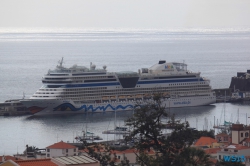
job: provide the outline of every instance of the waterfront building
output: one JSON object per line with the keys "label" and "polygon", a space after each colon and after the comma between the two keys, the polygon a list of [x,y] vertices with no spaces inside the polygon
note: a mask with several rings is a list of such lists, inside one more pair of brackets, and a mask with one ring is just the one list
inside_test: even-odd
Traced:
{"label": "waterfront building", "polygon": [[229,157],[236,156],[244,156],[244,157],[249,155],[250,153],[250,147],[241,145],[242,144],[237,144],[239,145],[232,145],[226,146],[220,149],[217,153],[217,160],[224,160],[224,156],[231,156]]}
{"label": "waterfront building", "polygon": [[46,158],[58,157],[65,156],[74,156],[78,155],[78,149],[77,147],[70,144],[66,143],[62,141],[57,143],[56,143],[47,147],[46,148]]}
{"label": "waterfront building", "polygon": [[[137,165],[137,161],[136,160],[138,154],[139,156],[139,152],[134,148],[130,148],[132,149],[127,149],[122,151],[116,150],[112,151],[111,155],[113,159],[114,158],[116,154],[117,161],[114,163],[119,164],[124,160],[128,160],[131,165]],[[151,149],[150,147],[150,150],[144,152],[150,156],[155,156],[156,153],[155,152],[152,147]]]}
{"label": "waterfront building", "polygon": [[235,144],[240,144],[245,138],[249,138],[250,127],[248,126],[244,127],[243,124],[233,124],[231,129],[232,135],[232,143]]}
{"label": "waterfront building", "polygon": [[229,88],[233,90],[237,89],[237,90],[246,92],[246,91],[250,92],[250,70],[247,70],[247,72],[237,72],[237,76],[232,77],[231,81],[230,86]]}
{"label": "waterfront building", "polygon": [[231,138],[228,134],[224,133],[220,133],[216,135],[215,136],[215,140],[216,138],[217,142],[224,143],[230,143],[231,142]]}

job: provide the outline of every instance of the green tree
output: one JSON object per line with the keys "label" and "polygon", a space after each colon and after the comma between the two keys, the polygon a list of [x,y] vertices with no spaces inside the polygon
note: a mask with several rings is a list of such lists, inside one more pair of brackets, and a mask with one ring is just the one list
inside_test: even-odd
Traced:
{"label": "green tree", "polygon": [[114,153],[114,158],[111,157],[111,153],[112,149],[110,147],[106,146],[102,146],[98,144],[97,145],[89,147],[87,147],[89,156],[90,156],[98,160],[99,162],[100,160],[100,165],[103,166],[115,166],[116,153],[115,155]]}
{"label": "green tree", "polygon": [[121,160],[121,164],[120,162],[119,166],[130,166],[129,161],[125,155],[123,160]]}
{"label": "green tree", "polygon": [[[137,155],[138,164],[150,166],[151,165],[157,166],[174,165],[179,165],[180,161],[183,161],[183,164],[188,161],[192,164],[196,163],[202,165],[210,165],[207,161],[208,156],[203,153],[199,153],[202,155],[195,155],[196,151],[189,147],[194,141],[194,140],[199,138],[203,133],[189,128],[189,122],[184,122],[176,121],[173,114],[167,125],[162,123],[162,120],[167,118],[168,116],[165,105],[163,105],[164,96],[160,93],[156,93],[153,97],[153,102],[140,106],[138,105],[135,110],[133,116],[126,121],[126,125],[133,129],[133,131],[128,139],[137,139],[135,146],[140,153],[135,155]],[[171,135],[167,137],[162,132],[166,126],[170,126],[173,130]],[[150,150],[150,148],[154,148],[157,156],[153,157],[147,155],[146,151]],[[180,160],[184,155],[184,159]]]}

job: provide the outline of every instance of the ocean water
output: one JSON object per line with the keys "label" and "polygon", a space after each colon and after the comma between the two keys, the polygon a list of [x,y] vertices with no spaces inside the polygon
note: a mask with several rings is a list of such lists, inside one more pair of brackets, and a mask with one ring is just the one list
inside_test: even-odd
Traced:
{"label": "ocean water", "polygon": [[[9,31],[0,29],[0,102],[10,99],[22,98],[24,92],[26,98],[29,98],[38,88],[42,86],[41,78],[50,69],[54,69],[60,59],[64,57],[64,66],[69,67],[75,64],[89,66],[91,62],[101,69],[105,64],[108,71],[112,72],[119,71],[137,71],[141,68],[146,68],[151,66],[161,60],[165,60],[171,62],[185,62],[188,66],[188,70],[196,72],[201,72],[202,76],[210,79],[212,88],[229,88],[231,77],[236,76],[236,72],[243,72],[250,68],[250,29],[180,29],[158,30],[85,30],[81,29],[67,30],[33,30]],[[0,117],[0,129],[1,133],[0,142],[0,154],[12,154],[23,151],[26,144],[32,145],[42,148],[61,140],[72,142],[75,135],[80,134],[87,124],[88,130],[100,135],[106,140],[114,137],[100,134],[103,130],[110,129],[114,126],[114,113],[102,113],[104,114],[74,115],[69,116],[33,117],[28,116],[14,117]],[[250,113],[249,104],[226,104],[220,103],[209,106],[190,108],[181,108],[170,110],[176,113],[177,118],[184,120],[188,120],[192,126],[201,129],[211,128],[214,122],[214,115],[218,120],[221,125],[224,119],[223,110],[225,110],[225,120],[235,122],[237,119],[237,111],[239,108],[239,120],[243,123],[247,123],[246,115]],[[123,125],[126,118],[133,114],[130,112],[121,112],[117,114],[117,123]],[[206,124],[204,118],[208,119]]]}

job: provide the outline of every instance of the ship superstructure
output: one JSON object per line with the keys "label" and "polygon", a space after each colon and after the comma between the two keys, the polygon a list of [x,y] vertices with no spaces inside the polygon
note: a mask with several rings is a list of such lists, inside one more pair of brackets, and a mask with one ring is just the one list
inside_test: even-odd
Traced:
{"label": "ship superstructure", "polygon": [[165,98],[164,101],[167,107],[181,107],[207,105],[214,103],[216,100],[215,95],[210,86],[210,82],[208,79],[201,77],[199,72],[195,73],[188,71],[186,63],[176,63],[174,62],[168,63],[164,60],[161,60],[156,64],[149,68],[143,68],[138,70],[138,72],[107,72],[107,66],[104,65],[102,69],[96,69],[95,65],[91,63],[89,68],[82,66],[74,65],[69,68],[63,67],[63,57],[54,70],[49,70],[42,79],[43,85],[30,99],[21,101],[23,104],[27,106],[32,113],[37,114],[77,113],[88,111],[99,112],[121,110],[128,110],[133,108],[135,104],[143,104],[151,100],[154,92],[161,92]]}

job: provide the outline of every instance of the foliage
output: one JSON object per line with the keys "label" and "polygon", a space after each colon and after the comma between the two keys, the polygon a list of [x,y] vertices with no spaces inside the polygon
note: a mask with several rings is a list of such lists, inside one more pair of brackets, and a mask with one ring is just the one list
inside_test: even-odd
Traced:
{"label": "foliage", "polygon": [[124,156],[124,160],[121,160],[121,163],[117,166],[130,166],[129,161],[126,156],[125,158]]}
{"label": "foliage", "polygon": [[[209,155],[206,155],[204,151],[195,149],[190,147],[194,141],[204,135],[207,136],[212,136],[214,139],[214,134],[212,131],[208,132],[203,131],[201,132],[191,129],[188,122],[181,122],[175,120],[175,115],[171,115],[171,120],[167,124],[163,124],[162,120],[167,118],[168,116],[166,108],[163,104],[164,99],[161,93],[156,93],[158,94],[154,94],[154,101],[145,105],[141,106],[137,106],[135,110],[134,116],[130,118],[126,121],[126,125],[133,129],[133,131],[128,139],[133,140],[137,139],[137,142],[135,143],[135,147],[140,153],[135,155],[137,155],[137,159],[139,164],[148,166],[152,165],[156,166],[175,165],[210,165],[211,163],[208,159]],[[172,132],[170,136],[166,136],[161,132],[167,127],[165,126],[169,126],[172,128]],[[150,156],[146,153],[150,148],[154,149],[156,153],[155,157]]]}
{"label": "foliage", "polygon": [[96,144],[98,145],[90,146],[92,147],[87,147],[88,150],[88,154],[92,157],[98,160],[99,162],[100,160],[100,165],[103,166],[115,166],[115,161],[117,158],[116,154],[114,154],[114,158],[112,160],[111,155],[111,151],[113,150],[109,147],[107,146],[103,146]]}
{"label": "foliage", "polygon": [[213,130],[205,131],[207,130],[197,131],[197,129],[194,133],[194,137],[195,135],[196,139],[202,137],[200,136],[210,137],[215,139],[215,134],[214,136],[215,131]]}

